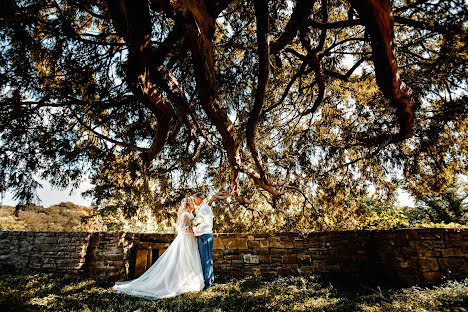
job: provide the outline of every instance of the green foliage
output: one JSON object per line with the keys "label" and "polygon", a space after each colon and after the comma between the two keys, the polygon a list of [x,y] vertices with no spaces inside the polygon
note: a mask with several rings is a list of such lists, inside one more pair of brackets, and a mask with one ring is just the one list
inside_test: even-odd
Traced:
{"label": "green foliage", "polygon": [[394,207],[378,211],[375,215],[368,218],[363,225],[363,227],[368,228],[392,228],[390,229],[407,227],[410,225],[410,221],[407,215],[406,215],[401,207]]}
{"label": "green foliage", "polygon": [[468,183],[462,179],[455,181],[446,187],[439,193],[433,193],[421,195],[417,197],[418,210],[424,215],[425,219],[433,223],[457,223],[466,224],[468,221],[468,203],[466,200],[468,197]]}
{"label": "green foliage", "polygon": [[4,274],[0,276],[0,310],[5,311],[158,311],[307,311],[383,311],[390,312],[419,311],[464,311],[468,303],[468,280],[449,281],[437,286],[425,288],[415,286],[407,288],[392,288],[364,285],[334,285],[330,283],[323,283],[312,277],[243,277],[237,278],[217,277],[215,287],[197,294],[186,294],[174,298],[152,301],[130,296],[117,294],[111,287],[114,283],[104,280],[97,280],[75,277],[63,277],[51,274],[11,275]]}
{"label": "green foliage", "polygon": [[[227,231],[350,228],[356,227],[369,216],[360,202],[370,185],[374,186],[381,201],[390,201],[396,188],[402,185],[417,195],[439,191],[449,184],[454,173],[467,174],[468,104],[466,88],[468,56],[466,22],[468,18],[464,0],[408,1],[392,1],[394,15],[416,21],[413,25],[395,21],[397,62],[401,70],[401,79],[412,88],[415,114],[414,137],[398,144],[367,145],[358,141],[356,137],[395,133],[398,121],[392,106],[379,90],[373,73],[370,48],[364,29],[360,26],[328,29],[320,62],[326,85],[325,98],[315,114],[303,114],[318,96],[317,78],[311,66],[306,66],[304,75],[292,80],[302,67],[304,53],[297,37],[290,43],[291,50],[271,59],[270,87],[257,129],[257,143],[272,182],[288,181],[289,186],[300,188],[307,197],[289,189],[274,209],[272,198],[245,176],[240,176],[242,195],[252,203],[248,209],[231,202],[216,203],[214,207],[219,231]],[[101,0],[69,1],[34,0],[22,1],[7,0],[9,13],[0,16],[0,192],[12,191],[21,203],[37,203],[37,176],[47,180],[55,187],[76,186],[89,175],[95,187],[88,193],[100,208],[118,207],[128,219],[140,214],[139,210],[149,211],[159,225],[170,221],[179,202],[185,195],[200,191],[212,194],[229,186],[230,170],[224,154],[202,137],[196,145],[185,125],[173,135],[158,158],[145,168],[137,147],[148,147],[158,126],[157,117],[131,93],[126,77],[128,47],[110,19],[106,2]],[[216,21],[214,52],[218,88],[217,101],[232,120],[239,137],[240,156],[247,166],[254,166],[246,147],[245,130],[255,95],[257,56],[253,1],[232,1]],[[221,141],[216,129],[200,106],[189,49],[181,48],[168,65],[193,105],[194,113],[209,139],[220,146]],[[291,15],[289,1],[269,1],[271,43],[279,37]],[[153,44],[157,48],[174,28],[174,20],[152,10]],[[348,20],[349,5],[342,1],[328,1],[329,22]],[[398,211],[378,212],[374,225],[402,226]],[[321,30],[309,26],[311,44],[318,45]],[[463,220],[453,206],[451,220]],[[314,19],[322,15],[317,4],[312,13]],[[347,72],[359,61],[360,66],[346,77]],[[116,220],[112,230],[125,227]],[[433,220],[450,220],[447,216],[440,216]],[[434,208],[441,213],[447,208]]]}

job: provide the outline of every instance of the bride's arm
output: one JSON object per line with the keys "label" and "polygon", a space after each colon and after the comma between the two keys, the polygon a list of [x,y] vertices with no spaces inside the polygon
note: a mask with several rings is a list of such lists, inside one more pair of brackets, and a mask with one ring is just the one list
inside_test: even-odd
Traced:
{"label": "bride's arm", "polygon": [[183,217],[184,223],[184,228],[186,232],[193,232],[193,230],[191,226],[191,218],[190,218],[188,213],[185,213]]}

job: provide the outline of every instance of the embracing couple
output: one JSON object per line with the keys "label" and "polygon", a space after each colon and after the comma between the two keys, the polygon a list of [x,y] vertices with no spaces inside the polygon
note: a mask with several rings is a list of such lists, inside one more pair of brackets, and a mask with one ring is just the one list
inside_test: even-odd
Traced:
{"label": "embracing couple", "polygon": [[[148,270],[137,279],[116,283],[114,287],[117,292],[153,299],[167,298],[188,292],[197,292],[212,287],[214,283],[214,277],[212,256],[213,250],[213,237],[212,233],[213,223],[213,216],[210,206],[215,197],[206,203],[204,194],[197,193],[193,196],[184,198],[181,203],[178,213],[176,226],[178,235],[167,249]],[[197,205],[197,214],[193,215]]]}

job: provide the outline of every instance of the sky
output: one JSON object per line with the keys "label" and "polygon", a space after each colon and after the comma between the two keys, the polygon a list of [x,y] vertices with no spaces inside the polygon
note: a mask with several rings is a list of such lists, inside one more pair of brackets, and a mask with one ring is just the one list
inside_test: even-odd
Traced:
{"label": "sky", "polygon": [[[48,182],[44,181],[39,181],[43,184],[43,188],[38,190],[38,195],[41,200],[41,204],[43,207],[47,207],[64,202],[71,202],[78,205],[87,206],[91,206],[92,199],[82,197],[81,193],[93,187],[88,179],[80,187],[71,194],[70,193],[70,188],[63,190],[52,188]],[[397,200],[400,206],[407,206],[414,207],[414,198],[412,198],[408,192],[400,189],[397,193]],[[17,201],[14,201],[11,193],[7,192],[5,197],[0,200],[0,205],[16,206]]]}
{"label": "sky", "polygon": [[[76,190],[70,195],[71,187],[64,190],[53,188],[48,182],[44,181],[38,181],[43,185],[43,189],[38,189],[38,196],[41,200],[40,204],[44,207],[49,207],[53,205],[58,204],[62,202],[71,202],[78,205],[86,206],[90,206],[92,199],[90,198],[85,198],[81,196],[81,193],[91,188],[93,186],[88,179],[81,185],[79,189]],[[14,200],[11,192],[7,192],[4,198],[0,198],[0,205],[14,206],[19,202]]]}

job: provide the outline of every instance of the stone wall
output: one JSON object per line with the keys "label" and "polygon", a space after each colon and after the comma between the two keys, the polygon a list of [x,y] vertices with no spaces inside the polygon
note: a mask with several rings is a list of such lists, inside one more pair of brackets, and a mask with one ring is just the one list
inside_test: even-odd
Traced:
{"label": "stone wall", "polygon": [[[407,284],[422,283],[435,283],[445,278],[468,277],[468,229],[402,229],[396,230],[342,231],[267,234],[257,233],[215,234],[213,259],[216,275],[262,275],[269,276],[299,274],[318,275],[326,279],[333,280],[387,281]],[[101,232],[95,233],[73,232],[12,232],[0,232],[0,269],[11,271],[39,271],[75,274],[84,274],[96,277],[106,277],[116,280],[133,278],[142,274],[164,251],[174,238],[174,234],[150,234],[118,232]]]}

